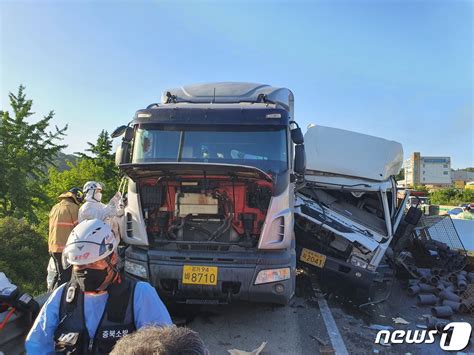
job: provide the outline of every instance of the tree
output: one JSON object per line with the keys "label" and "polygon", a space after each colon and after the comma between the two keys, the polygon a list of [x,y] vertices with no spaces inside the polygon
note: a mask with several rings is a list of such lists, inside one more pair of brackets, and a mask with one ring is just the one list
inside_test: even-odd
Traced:
{"label": "tree", "polygon": [[56,167],[51,167],[48,173],[49,183],[45,186],[45,190],[48,196],[51,200],[56,200],[59,195],[73,187],[82,187],[87,181],[94,180],[102,180],[104,176],[104,169],[97,163],[95,159],[79,159],[76,164],[70,163],[68,161],[69,170],[59,171]]}
{"label": "tree", "polygon": [[88,141],[89,148],[85,151],[92,153],[92,157],[83,153],[75,153],[83,159],[89,160],[93,160],[97,166],[103,169],[103,174],[96,176],[93,180],[105,183],[104,199],[107,199],[113,196],[118,187],[119,181],[119,173],[115,163],[114,155],[112,152],[112,147],[113,141],[106,130],[102,130],[95,144]]}
{"label": "tree", "polygon": [[404,168],[402,168],[397,175],[394,176],[395,180],[398,181],[404,180],[405,175],[404,172],[405,171]]}
{"label": "tree", "polygon": [[45,291],[46,285],[46,269],[48,261],[48,249],[46,240],[33,230],[30,225],[26,220],[8,217],[4,218],[0,218],[0,241],[1,245],[0,252],[0,270],[6,274],[21,290],[36,295]]}
{"label": "tree", "polygon": [[76,153],[78,157],[75,162],[66,161],[67,169],[61,169],[52,165],[48,171],[48,183],[43,185],[43,192],[48,197],[49,203],[48,208],[39,209],[36,213],[40,222],[36,229],[41,235],[48,235],[48,212],[52,205],[56,202],[59,195],[73,187],[78,187],[82,188],[87,181],[96,181],[100,182],[104,185],[103,200],[106,203],[114,195],[117,190],[119,182],[118,170],[115,166],[113,153],[111,153],[112,147],[112,141],[106,131],[102,131],[99,135],[96,144],[88,143],[90,148],[85,151],[91,152],[94,156],[92,157],[82,153]]}
{"label": "tree", "polygon": [[434,191],[430,193],[430,200],[432,204],[445,205],[449,205],[456,206],[465,203],[471,203],[474,199],[474,190],[467,189],[446,188],[440,189]]}
{"label": "tree", "polygon": [[60,129],[56,125],[54,133],[47,130],[54,115],[52,111],[35,123],[30,123],[29,119],[34,113],[32,109],[33,101],[26,98],[25,87],[20,86],[17,94],[9,93],[9,100],[14,116],[12,117],[8,111],[0,111],[0,171],[0,216],[26,217],[31,221],[37,221],[35,209],[47,200],[39,185],[44,181],[48,165],[52,164],[60,150],[66,146],[58,143],[63,139],[68,125]]}
{"label": "tree", "polygon": [[429,189],[424,185],[419,185],[415,184],[413,187],[413,190],[417,191],[424,192],[427,194],[429,193]]}

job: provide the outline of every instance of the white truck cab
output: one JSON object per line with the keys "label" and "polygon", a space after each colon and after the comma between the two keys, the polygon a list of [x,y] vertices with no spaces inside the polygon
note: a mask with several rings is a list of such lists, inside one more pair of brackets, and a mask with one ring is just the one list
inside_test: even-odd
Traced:
{"label": "white truck cab", "polygon": [[393,176],[397,174],[403,162],[403,150],[400,143],[341,129],[314,125],[309,127],[304,137],[308,160],[305,177],[306,185],[298,191],[295,211],[296,219],[296,236],[298,257],[301,262],[357,282],[358,285],[370,284],[380,263],[392,240],[404,214],[407,194],[403,203],[397,205],[397,187]]}

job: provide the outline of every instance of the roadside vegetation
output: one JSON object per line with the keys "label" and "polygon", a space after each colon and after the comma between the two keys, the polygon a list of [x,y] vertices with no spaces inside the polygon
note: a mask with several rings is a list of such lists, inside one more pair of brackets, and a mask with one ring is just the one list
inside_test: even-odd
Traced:
{"label": "roadside vegetation", "polygon": [[74,186],[81,187],[88,180],[101,181],[105,185],[103,201],[107,201],[117,190],[119,179],[112,152],[112,141],[107,131],[103,130],[99,135],[95,143],[90,143],[85,153],[76,153],[74,157],[61,152],[66,148],[67,126],[48,131],[55,112],[51,111],[45,116],[38,119],[33,110],[33,101],[26,96],[25,87],[20,86],[17,93],[9,93],[10,109],[0,109],[0,272],[4,272],[11,280],[25,291],[35,295],[46,291],[46,269],[49,258],[47,249],[48,229],[48,214],[60,194]]}
{"label": "roadside vegetation", "polygon": [[426,193],[430,200],[430,203],[434,205],[439,205],[458,206],[465,203],[470,203],[474,202],[474,190],[470,189],[462,189],[451,187],[438,189],[430,191],[426,186],[422,185],[415,185],[413,189],[417,191],[421,191]]}
{"label": "roadside vegetation", "polygon": [[457,206],[461,204],[474,202],[474,190],[470,189],[443,188],[445,189],[441,189],[433,191],[429,194],[431,204],[440,205],[444,205]]}

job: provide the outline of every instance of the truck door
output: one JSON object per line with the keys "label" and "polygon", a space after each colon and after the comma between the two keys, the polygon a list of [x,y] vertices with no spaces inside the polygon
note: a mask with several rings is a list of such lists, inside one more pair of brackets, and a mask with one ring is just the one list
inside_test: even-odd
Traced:
{"label": "truck door", "polygon": [[[407,201],[408,201],[410,195],[408,190],[406,190],[404,199],[403,200],[398,207],[398,208],[392,219],[393,233],[394,234],[395,234],[397,230],[405,211]],[[396,196],[396,189],[394,195]]]}

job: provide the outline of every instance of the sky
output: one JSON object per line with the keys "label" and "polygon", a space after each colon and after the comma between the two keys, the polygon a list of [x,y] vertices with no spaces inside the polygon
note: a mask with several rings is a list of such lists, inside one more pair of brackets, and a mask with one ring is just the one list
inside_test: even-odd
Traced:
{"label": "sky", "polygon": [[474,2],[467,0],[405,0],[235,1],[0,1],[0,110],[10,110],[7,93],[15,92],[20,84],[26,85],[27,96],[33,100],[37,119],[51,110],[55,111],[54,124],[61,127],[68,124],[66,153],[86,150],[88,141],[94,142],[102,128],[110,132],[118,126],[129,122],[137,110],[160,100],[163,90],[193,83],[228,81],[255,82],[291,88],[295,95],[295,118],[304,128],[311,123],[351,130],[402,142],[406,158],[415,150],[426,156],[451,156],[453,168],[474,167],[474,89],[473,22]]}

